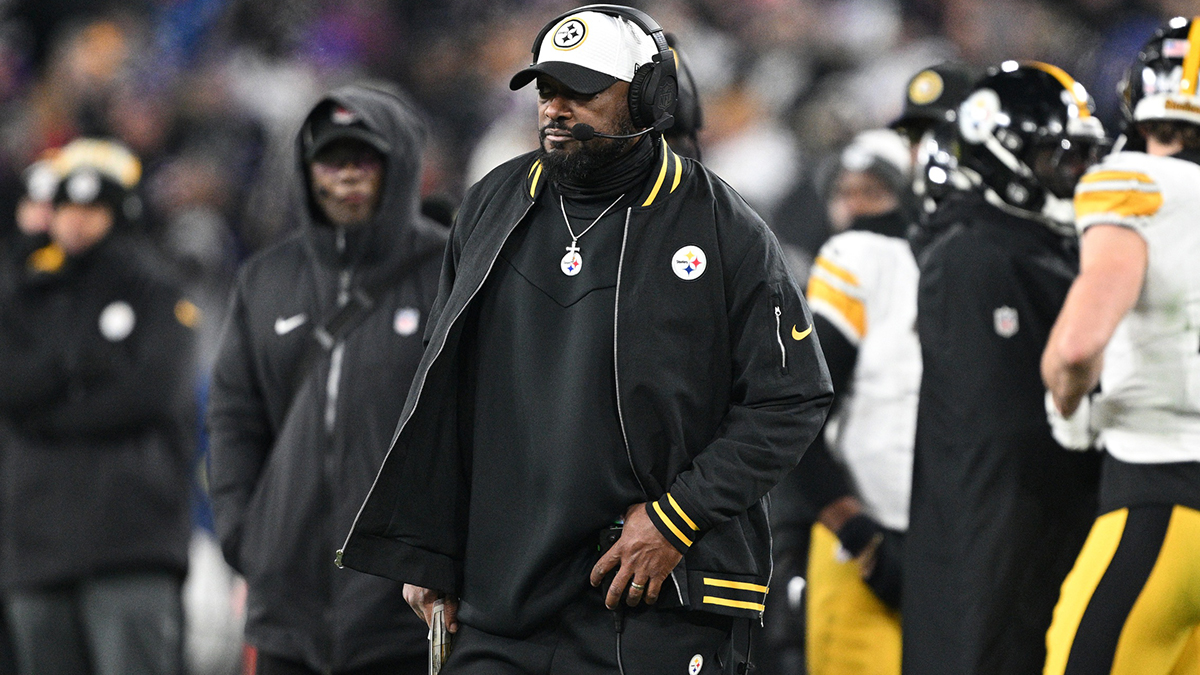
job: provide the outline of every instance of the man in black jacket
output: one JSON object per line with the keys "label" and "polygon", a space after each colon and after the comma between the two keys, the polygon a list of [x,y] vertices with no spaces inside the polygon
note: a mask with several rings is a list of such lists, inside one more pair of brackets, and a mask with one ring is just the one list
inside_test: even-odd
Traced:
{"label": "man in black jacket", "polygon": [[425,671],[425,629],[406,607],[400,584],[356,572],[338,572],[331,558],[369,488],[390,441],[406,390],[422,353],[421,331],[434,299],[445,231],[418,215],[420,164],[426,129],[412,106],[398,95],[363,85],[336,89],[316,105],[303,124],[297,143],[296,200],[302,222],[294,234],[248,261],[240,273],[214,373],[208,426],[211,434],[210,479],[216,527],[228,562],[246,577],[249,587],[246,639],[258,649],[257,673],[416,673]]}
{"label": "man in black jacket", "polygon": [[1082,87],[1061,70],[1048,64],[1007,62],[976,84],[959,109],[958,128],[963,150],[961,170],[974,179],[975,191],[949,193],[927,225],[916,252],[920,272],[917,324],[924,366],[918,412],[909,527],[904,549],[902,673],[909,675],[1040,673],[1045,656],[1045,635],[1059,588],[1083,542],[1096,508],[1097,459],[1064,450],[1052,439],[1044,414],[1039,362],[1050,329],[1077,270],[1077,249],[1071,227],[1070,199],[1074,185],[1103,142],[1103,132]]}
{"label": "man in black jacket", "polygon": [[406,598],[428,621],[435,601],[443,599],[456,643],[445,669],[449,673],[609,673],[628,665],[630,672],[729,672],[746,660],[727,649],[735,618],[759,620],[771,572],[765,493],[795,464],[821,424],[832,393],[807,307],[768,228],[733,190],[699,164],[676,155],[657,133],[670,123],[675,96],[674,63],[660,29],[647,15],[626,8],[592,5],[550,21],[534,45],[536,63],[513,78],[514,89],[537,80],[541,150],[503,164],[471,189],[455,223],[421,363],[388,458],[339,557],[344,565],[406,581]]}
{"label": "man in black jacket", "polygon": [[0,300],[0,419],[6,428],[0,471],[0,576],[21,673],[173,674],[182,672],[182,613],[180,587],[186,569],[189,534],[188,463],[194,414],[192,349],[198,313],[145,244],[122,232],[128,216],[136,212],[132,191],[140,175],[140,163],[125,149],[111,142],[83,139],[68,145],[55,161],[63,177],[55,192],[50,244],[31,252],[19,272],[15,289]]}

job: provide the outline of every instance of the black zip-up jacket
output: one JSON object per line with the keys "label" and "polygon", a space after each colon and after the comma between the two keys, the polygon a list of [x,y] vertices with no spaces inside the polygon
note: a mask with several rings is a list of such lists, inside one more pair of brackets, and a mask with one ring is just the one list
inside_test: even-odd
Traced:
{"label": "black zip-up jacket", "polygon": [[166,265],[142,242],[114,233],[83,254],[70,259],[54,244],[35,250],[12,274],[13,285],[0,300],[0,419],[5,429],[0,455],[0,552],[0,586],[6,589],[44,587],[108,573],[162,571],[185,574],[190,527],[188,470],[195,424],[193,347],[198,310],[183,297],[180,285],[164,272]]}
{"label": "black zip-up jacket", "polygon": [[[425,654],[425,628],[403,600],[399,583],[335,568],[332,558],[382,462],[423,348],[421,334],[435,295],[446,232],[418,216],[419,163],[425,128],[410,107],[391,95],[360,86],[336,90],[328,97],[356,113],[390,142],[381,201],[373,220],[340,238],[333,228],[315,220],[304,166],[297,162],[296,197],[303,222],[295,233],[249,260],[240,272],[213,377],[208,425],[211,441],[210,482],[216,527],[227,560],[246,577],[249,589],[246,639],[267,654],[304,662],[322,673]],[[374,303],[361,322],[337,344],[314,349],[314,328],[337,313],[340,294],[351,295],[366,291]]]}
{"label": "black zip-up jacket", "polygon": [[1078,256],[1074,238],[1060,236],[1041,223],[1002,211],[974,192],[955,192],[945,200],[915,245],[919,267],[918,326],[924,365],[917,424],[909,531],[905,539],[903,672],[917,675],[1039,673],[1045,658],[1045,636],[1060,587],[1088,533],[1097,508],[1098,454],[1065,451],[1054,442],[1045,417],[1039,363],[1050,331],[1076,273]]}
{"label": "black zip-up jacket", "polygon": [[[766,494],[797,462],[823,422],[832,394],[826,368],[803,296],[787,269],[775,238],[739,195],[700,164],[677,155],[658,139],[658,158],[641,198],[626,211],[613,321],[618,415],[630,464],[645,494],[653,523],[684,555],[664,593],[673,593],[684,606],[724,614],[759,616],[772,572]],[[508,236],[534,205],[546,183],[535,155],[525,155],[500,166],[472,188],[465,199],[448,246],[424,355],[386,460],[338,559],[345,566],[456,594],[460,587],[467,501],[470,497],[456,427],[460,348],[465,312],[487,278]],[[705,273],[685,281],[673,271],[690,245],[704,252]]]}

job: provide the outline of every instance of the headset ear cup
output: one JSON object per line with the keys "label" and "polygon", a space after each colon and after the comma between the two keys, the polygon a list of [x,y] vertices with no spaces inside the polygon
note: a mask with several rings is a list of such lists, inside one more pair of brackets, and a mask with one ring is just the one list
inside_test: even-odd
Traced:
{"label": "headset ear cup", "polygon": [[628,99],[631,120],[636,128],[645,128],[653,125],[655,118],[652,107],[654,98],[652,89],[655,67],[655,63],[647,63],[640,66],[635,73],[630,85]]}
{"label": "headset ear cup", "polygon": [[638,68],[630,84],[629,97],[630,116],[636,128],[649,128],[667,115],[673,116],[677,107],[678,89],[673,61],[658,63],[653,62],[644,64]]}
{"label": "headset ear cup", "polygon": [[657,80],[654,91],[653,107],[654,123],[666,116],[671,116],[672,121],[660,130],[664,130],[673,125],[678,103],[678,94],[679,88],[676,63],[673,57],[657,66],[656,72]]}

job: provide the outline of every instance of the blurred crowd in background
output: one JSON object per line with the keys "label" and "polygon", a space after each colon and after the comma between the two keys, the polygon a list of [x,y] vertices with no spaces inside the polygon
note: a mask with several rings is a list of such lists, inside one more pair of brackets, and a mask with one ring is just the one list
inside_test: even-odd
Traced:
{"label": "blurred crowd in background", "polygon": [[[24,169],[48,151],[80,136],[115,137],[137,153],[144,166],[141,227],[178,265],[207,319],[201,331],[200,387],[213,358],[228,290],[240,261],[280,238],[295,225],[287,196],[295,163],[294,139],[303,117],[323,92],[351,81],[376,80],[399,84],[422,107],[431,129],[422,184],[425,213],[448,224],[465,189],[499,163],[536,146],[534,89],[508,90],[509,77],[529,62],[532,38],[549,18],[578,3],[543,0],[0,0],[0,238],[10,239]],[[831,231],[823,206],[838,153],[858,132],[883,126],[900,114],[909,77],[925,66],[952,59],[980,69],[1007,59],[1035,59],[1062,66],[1088,87],[1106,129],[1120,127],[1116,84],[1139,45],[1167,16],[1200,14],[1200,1],[1166,0],[654,0],[630,3],[654,15],[684,53],[702,104],[701,159],[749,200],[803,266]],[[211,526],[201,508],[196,524]]]}
{"label": "blurred crowd in background", "polygon": [[[532,37],[548,18],[573,4],[557,0],[148,0],[7,0],[0,35],[0,211],[9,232],[21,171],[43,152],[80,135],[113,136],[131,147],[146,165],[144,228],[197,276],[227,279],[239,260],[275,240],[291,226],[280,187],[280,167],[290,167],[294,134],[304,113],[322,92],[350,80],[379,79],[398,83],[422,105],[434,132],[425,159],[424,195],[428,211],[446,218],[466,188],[490,168],[535,144],[533,90],[509,91],[508,78],[529,60]],[[1092,91],[1107,128],[1116,128],[1116,84],[1129,57],[1163,17],[1193,13],[1198,4],[1187,0],[737,0],[659,0],[638,3],[674,35],[694,74],[704,111],[703,160],[750,201],[785,241],[804,241],[795,204],[809,200],[829,156],[859,131],[884,125],[900,113],[907,79],[924,66],[951,58],[982,68],[1005,59],[1034,58],[1064,67]]]}

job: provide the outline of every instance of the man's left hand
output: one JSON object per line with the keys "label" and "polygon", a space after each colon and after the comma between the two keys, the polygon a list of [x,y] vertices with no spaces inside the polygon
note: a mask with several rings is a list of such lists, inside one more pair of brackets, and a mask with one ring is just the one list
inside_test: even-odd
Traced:
{"label": "man's left hand", "polygon": [[648,604],[654,604],[657,600],[664,580],[680,561],[682,556],[655,527],[646,513],[646,503],[632,505],[627,511],[621,536],[608,552],[604,554],[594,567],[590,576],[590,582],[595,587],[599,586],[606,574],[615,568],[616,575],[607,592],[604,604],[610,609],[616,609],[627,586],[630,590],[626,601],[629,606],[636,606],[643,600]]}

